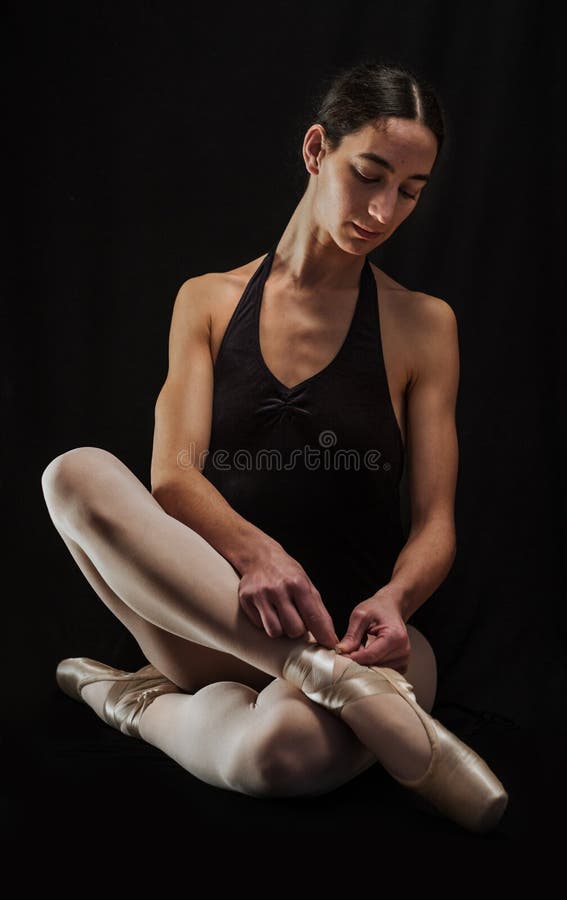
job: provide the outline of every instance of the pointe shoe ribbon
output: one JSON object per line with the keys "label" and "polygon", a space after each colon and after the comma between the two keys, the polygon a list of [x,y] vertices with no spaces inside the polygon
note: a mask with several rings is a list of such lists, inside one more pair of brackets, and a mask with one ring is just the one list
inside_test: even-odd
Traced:
{"label": "pointe shoe ribbon", "polygon": [[[292,650],[286,659],[282,673],[283,677],[296,685],[312,700],[328,709],[339,718],[345,704],[364,697],[382,693],[399,693],[400,689],[406,690],[415,701],[415,696],[412,692],[413,687],[397,670],[387,669],[393,679],[399,678],[399,687],[395,687],[390,681],[367,675],[370,669],[352,661],[334,681],[332,679],[336,653],[318,644],[313,643],[306,645],[299,645]],[[308,677],[311,677],[311,685],[307,686]]]}
{"label": "pointe shoe ribbon", "polygon": [[182,693],[181,689],[150,664],[133,673],[123,671],[86,657],[64,659],[58,665],[56,671],[56,680],[62,691],[74,699],[84,702],[80,692],[87,684],[99,681],[114,681],[105,699],[101,717],[112,727],[140,740],[139,722],[145,709],[160,695],[175,692]]}
{"label": "pointe shoe ribbon", "polygon": [[495,827],[507,807],[508,795],[502,783],[478,754],[424,710],[417,702],[412,685],[397,670],[379,666],[364,667],[352,659],[333,683],[332,676],[336,653],[318,644],[300,644],[292,649],[283,666],[282,675],[302,690],[309,698],[323,706],[339,717],[347,704],[366,696],[395,692],[405,699],[422,722],[430,741],[432,754],[428,768],[420,778],[412,780],[392,776],[404,787],[424,798],[435,810],[470,831],[485,832]]}

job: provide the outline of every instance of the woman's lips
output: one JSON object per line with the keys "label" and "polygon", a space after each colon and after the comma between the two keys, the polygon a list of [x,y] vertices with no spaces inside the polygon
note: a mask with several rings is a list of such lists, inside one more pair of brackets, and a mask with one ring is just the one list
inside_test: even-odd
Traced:
{"label": "woman's lips", "polygon": [[354,223],[352,223],[358,234],[362,237],[369,239],[375,238],[381,236],[382,232],[369,231],[359,226]]}

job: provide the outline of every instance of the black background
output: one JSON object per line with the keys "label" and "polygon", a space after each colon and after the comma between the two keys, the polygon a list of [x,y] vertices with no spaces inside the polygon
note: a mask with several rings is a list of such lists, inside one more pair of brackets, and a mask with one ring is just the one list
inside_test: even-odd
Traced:
{"label": "black background", "polygon": [[[31,801],[44,789],[60,800],[73,790],[96,792],[97,777],[118,784],[137,762],[150,791],[193,792],[205,822],[248,816],[253,827],[263,815],[254,801],[205,786],[152,748],[114,733],[89,710],[63,697],[54,683],[55,666],[62,657],[85,655],[125,668],[145,662],[134,640],[91,589],[51,524],[41,491],[40,476],[52,458],[76,446],[99,446],[119,456],[148,488],[155,401],[167,372],[167,337],[175,293],[186,278],[206,272],[228,270],[261,255],[280,237],[301,195],[304,169],[300,154],[310,97],[340,67],[369,58],[403,62],[434,83],[449,118],[445,159],[416,211],[371,259],[406,287],[446,299],[458,316],[461,359],[457,420],[460,455],[456,508],[458,555],[452,572],[412,620],[432,642],[439,664],[438,716],[484,755],[513,793],[502,836],[529,834],[545,797],[536,780],[564,760],[566,745],[565,445],[559,382],[563,341],[560,226],[564,202],[558,131],[566,94],[559,80],[560,30],[544,4],[503,0],[489,4],[432,2],[340,2],[328,7],[281,3],[262,5],[64,3],[28,14],[14,7],[6,18],[5,44],[12,78],[6,106],[12,119],[6,142],[11,161],[4,188],[17,190],[8,264],[16,263],[4,306],[2,394],[6,458],[2,473],[8,661],[17,678],[4,700],[5,744],[30,765],[18,788]],[[376,776],[372,771],[324,800],[319,829],[340,800],[364,816],[364,802],[350,799]],[[455,826],[415,813],[414,830],[458,832]],[[289,808],[273,803],[272,827]]]}

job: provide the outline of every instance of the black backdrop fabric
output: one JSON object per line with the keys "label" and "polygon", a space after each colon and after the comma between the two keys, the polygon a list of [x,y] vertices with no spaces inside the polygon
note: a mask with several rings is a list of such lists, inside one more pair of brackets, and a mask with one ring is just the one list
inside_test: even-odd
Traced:
{"label": "black backdrop fabric", "polygon": [[457,417],[460,456],[456,506],[458,555],[450,575],[411,620],[432,642],[439,664],[438,706],[478,720],[491,716],[514,727],[565,734],[566,650],[564,419],[559,388],[563,349],[560,228],[563,199],[558,130],[564,95],[559,79],[560,32],[547,5],[505,0],[489,4],[402,1],[306,6],[273,3],[268,17],[261,6],[81,3],[38,9],[31,18],[11,10],[9,39],[14,89],[9,99],[15,121],[8,142],[24,172],[16,204],[24,219],[11,261],[19,263],[6,299],[2,382],[5,462],[2,479],[8,597],[8,659],[18,668],[18,688],[5,697],[4,720],[16,730],[34,715],[47,723],[56,692],[54,673],[59,658],[85,655],[125,668],[144,663],[135,641],[92,591],[51,524],[41,491],[40,476],[53,457],[77,446],[98,446],[118,455],[148,488],[155,400],[167,372],[167,338],[175,294],[185,279],[205,272],[227,270],[261,255],[280,237],[300,197],[303,172],[300,151],[309,98],[336,69],[363,59],[400,60],[433,82],[446,109],[449,129],[445,159],[414,214],[370,258],[404,286],[446,299],[458,318],[461,362]]}

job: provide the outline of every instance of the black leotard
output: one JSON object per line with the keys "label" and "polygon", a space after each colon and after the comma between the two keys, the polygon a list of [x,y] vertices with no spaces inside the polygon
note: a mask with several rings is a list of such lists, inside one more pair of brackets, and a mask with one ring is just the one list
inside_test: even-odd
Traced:
{"label": "black leotard", "polygon": [[397,555],[405,542],[401,516],[399,486],[403,469],[405,450],[389,392],[383,355],[375,278],[367,256],[361,271],[356,309],[346,339],[334,359],[321,371],[288,389],[269,371],[260,351],[259,320],[263,290],[275,254],[276,244],[251,276],[227,326],[215,364],[212,430],[209,451],[203,472],[236,511],[279,542],[290,555],[302,565],[332,616],[339,638],[343,636],[352,608],[389,581]]}

